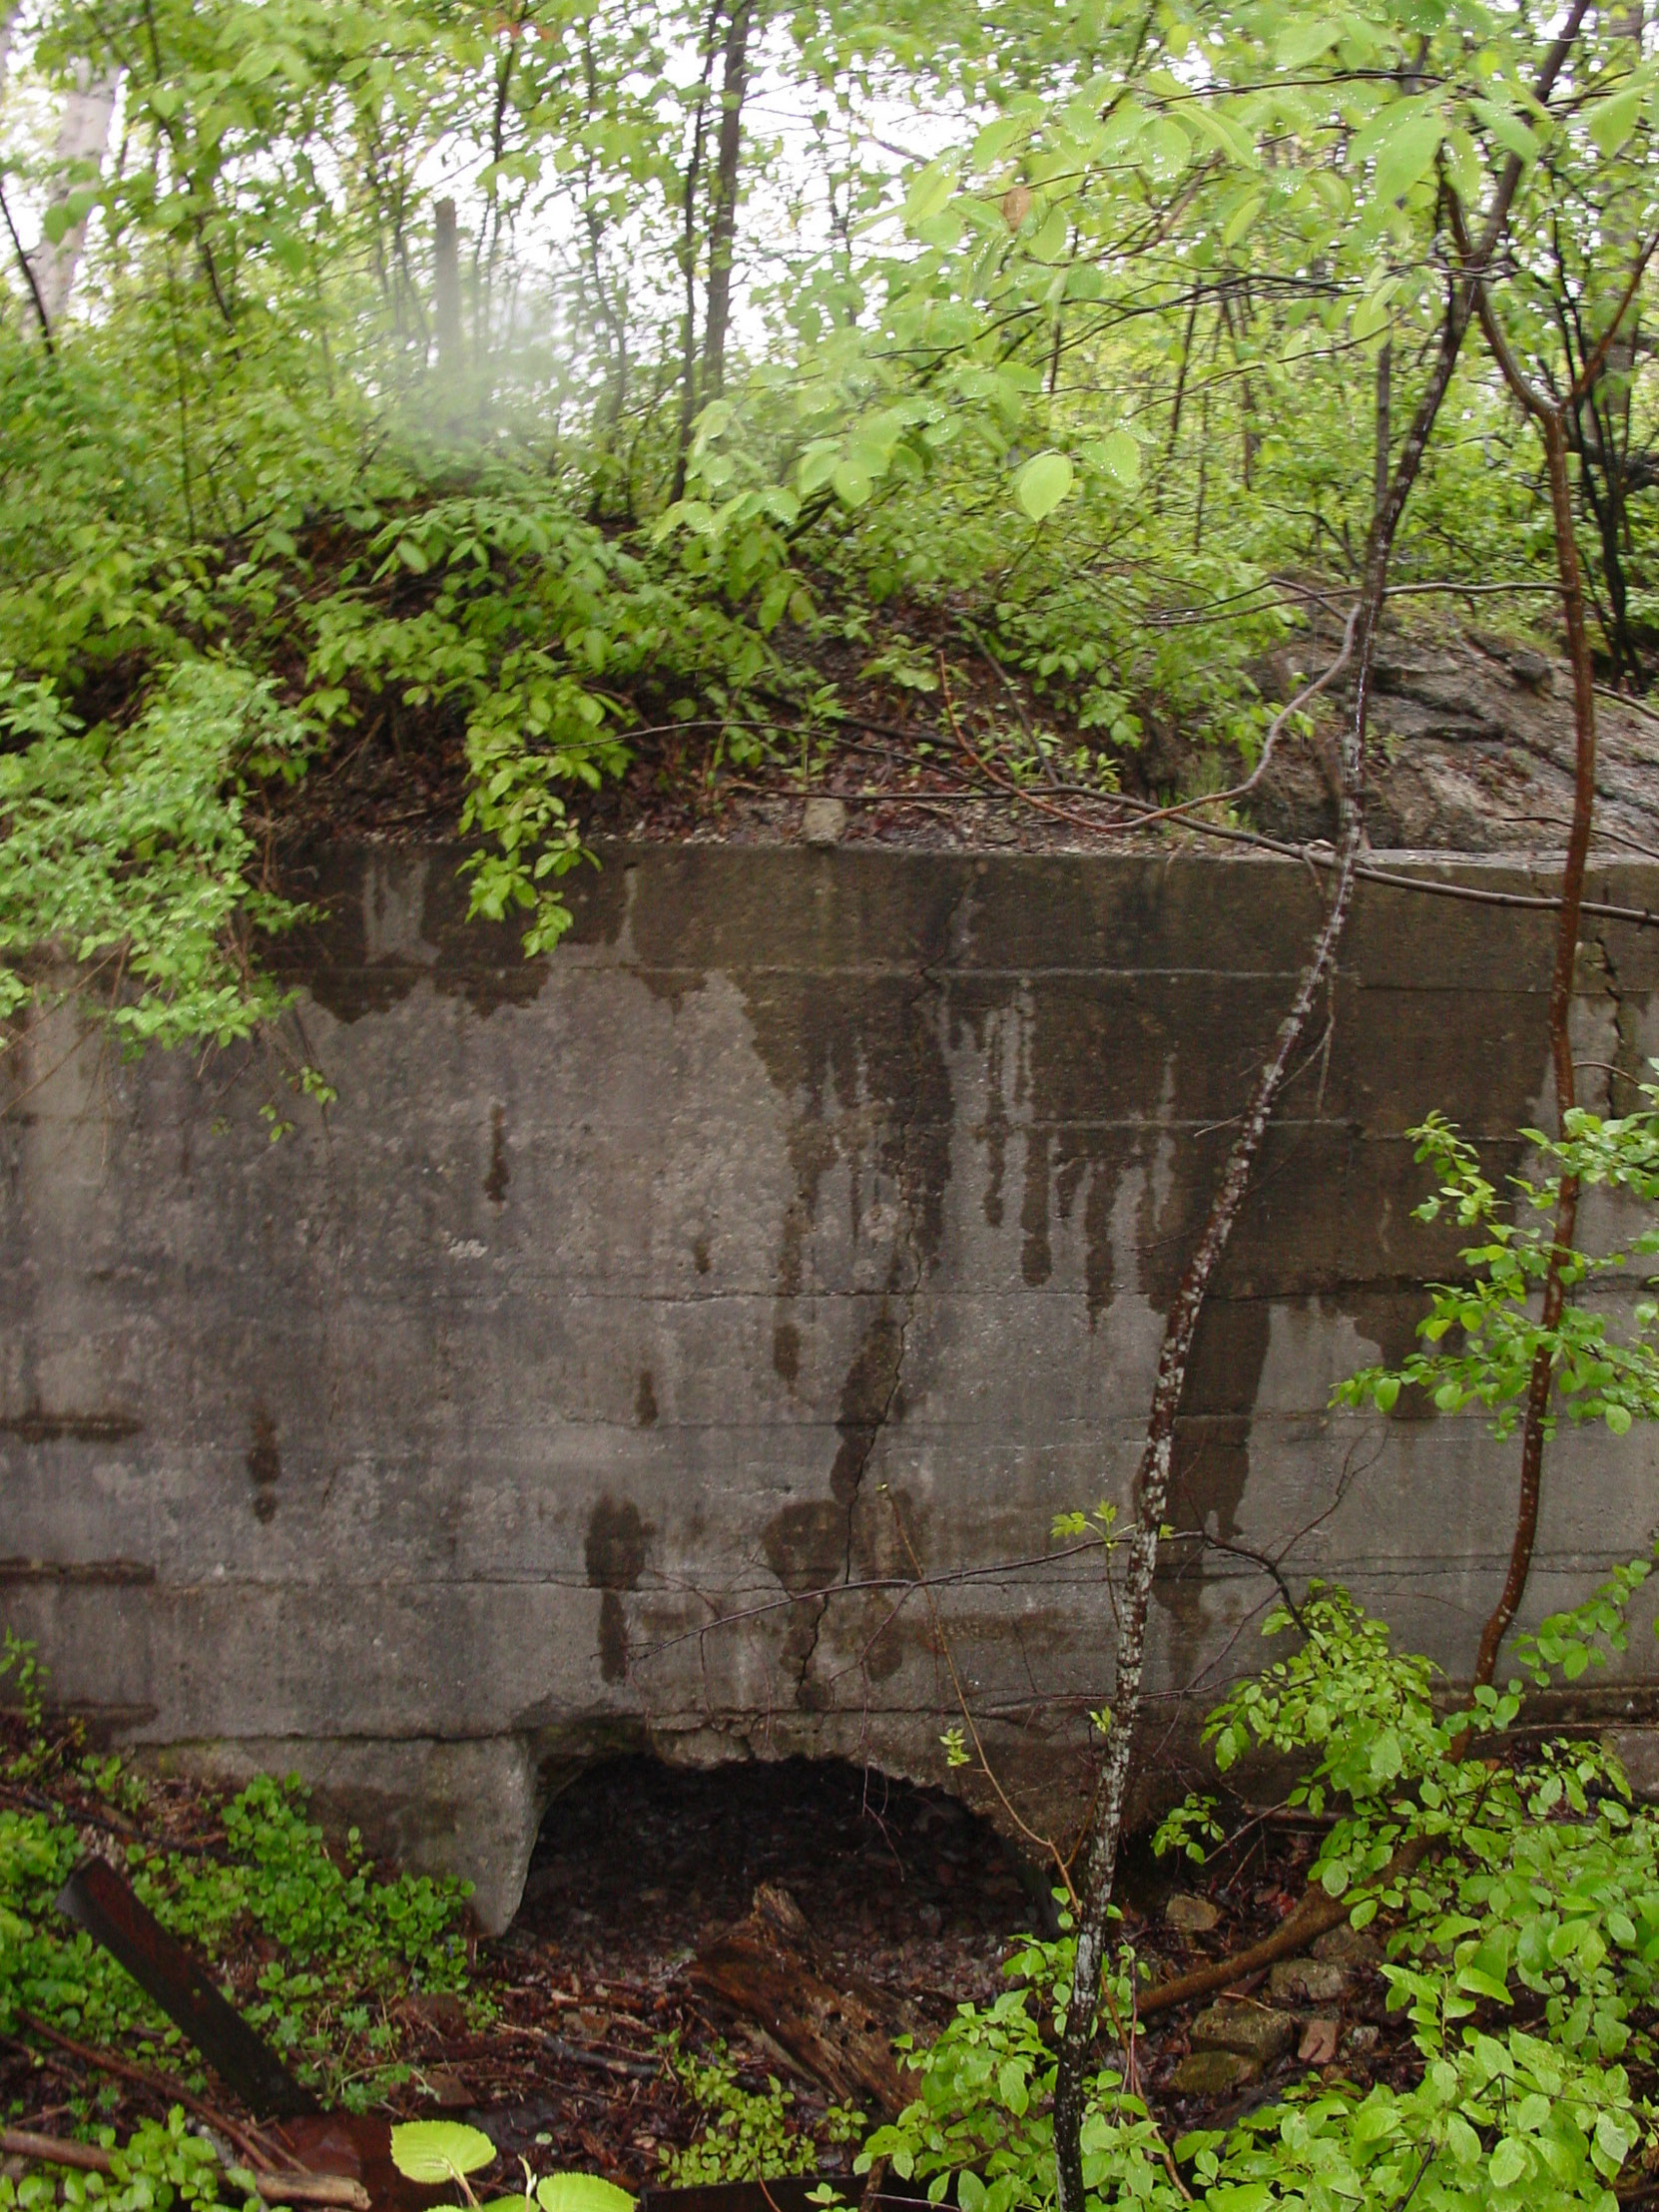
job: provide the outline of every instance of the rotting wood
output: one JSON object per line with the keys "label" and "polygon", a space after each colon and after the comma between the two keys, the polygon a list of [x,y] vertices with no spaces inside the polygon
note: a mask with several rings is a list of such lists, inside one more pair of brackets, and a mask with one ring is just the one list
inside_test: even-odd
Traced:
{"label": "rotting wood", "polygon": [[[361,2183],[347,2177],[306,2172],[254,2172],[255,2188],[263,2201],[274,2205],[296,2204],[344,2207],[347,2212],[369,2212],[370,2198]],[[113,2154],[99,2147],[28,2130],[0,2127],[0,2153],[74,2170],[113,2174]]]}
{"label": "rotting wood", "polygon": [[910,2101],[892,2051],[894,2038],[908,2029],[890,1999],[856,1976],[832,1975],[799,1908],[785,1893],[764,1885],[756,1890],[751,1915],[701,1949],[688,1970],[694,1987],[756,2022],[838,2102],[855,2105],[876,2117],[891,2119]]}

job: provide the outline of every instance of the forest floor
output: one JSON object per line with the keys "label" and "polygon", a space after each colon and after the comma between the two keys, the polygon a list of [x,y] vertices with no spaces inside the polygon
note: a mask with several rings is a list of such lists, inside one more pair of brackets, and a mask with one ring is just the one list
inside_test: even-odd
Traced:
{"label": "forest floor", "polygon": [[[1263,838],[1298,844],[1331,836],[1336,822],[1337,736],[1346,704],[1340,684],[1316,704],[1311,728],[1287,727],[1262,778],[1245,798],[1228,798],[1251,768],[1239,755],[1193,743],[1148,700],[1141,701],[1142,740],[1111,756],[1046,695],[965,640],[949,610],[897,607],[882,614],[870,643],[815,645],[811,677],[835,703],[835,719],[803,734],[787,701],[773,703],[776,723],[653,722],[643,699],[624,778],[571,801],[585,836],[651,841],[818,842],[1008,850],[1161,848],[1175,840],[1240,852]],[[1560,851],[1571,810],[1574,744],[1568,671],[1535,644],[1466,621],[1417,611],[1387,622],[1377,659],[1369,789],[1372,843],[1382,848],[1538,854]],[[369,715],[295,786],[272,787],[266,827],[276,845],[325,836],[407,842],[453,837],[465,798],[464,728],[441,711],[401,718],[389,707]],[[1598,698],[1597,848],[1604,857],[1659,857],[1659,711],[1609,693]],[[1284,700],[1335,656],[1341,631],[1333,614],[1317,610],[1295,638],[1252,672],[1264,701]],[[898,659],[907,681],[879,666]]]}
{"label": "forest floor", "polygon": [[[557,1800],[544,1823],[519,1916],[501,1938],[470,1940],[468,1993],[412,1996],[398,2008],[397,2047],[410,2072],[383,2107],[404,2118],[444,2113],[483,2126],[503,2156],[496,2178],[509,2187],[520,2152],[547,2168],[594,2169],[636,2188],[664,2178],[664,2159],[695,2141],[710,2120],[671,2063],[670,2039],[702,2064],[725,2053],[738,2086],[763,2097],[775,2078],[788,2093],[787,2126],[820,2140],[822,2170],[845,2170],[851,2151],[825,2142],[827,2094],[753,2021],[712,2007],[687,1971],[700,1948],[745,1915],[758,1884],[784,1889],[801,1906],[833,1972],[867,1982],[923,2041],[965,2000],[986,2002],[1006,1985],[1001,1964],[1015,1938],[1031,1929],[1040,1888],[995,1834],[949,1797],[833,1763],[791,1762],[684,1773],[633,1757],[591,1769]],[[1415,2067],[1401,2014],[1388,2015],[1369,1944],[1359,1958],[1327,1972],[1325,1992],[1245,1984],[1238,1993],[1253,2017],[1278,2023],[1279,2048],[1250,2080],[1195,2091],[1189,2084],[1193,2011],[1161,2016],[1137,2046],[1140,2085],[1174,2136],[1219,2121],[1308,2073],[1298,2051],[1358,2084],[1407,2080]],[[1125,1934],[1158,1978],[1241,1948],[1273,1929],[1302,1894],[1316,1839],[1305,1829],[1257,1818],[1202,1872],[1131,1849],[1120,1884]],[[48,2038],[0,2036],[0,2105],[11,2125],[63,2133],[94,2094],[100,2119],[125,2135],[141,2116],[164,2117],[185,2052],[155,2049],[154,2083],[106,2078]],[[217,1797],[174,1779],[148,1785],[138,1836],[169,1850],[213,1854],[222,1835]],[[0,1784],[0,1807],[47,1806],[80,1824],[83,1843],[106,1853],[124,1827],[93,1794],[78,1804],[73,1769],[38,1790]],[[270,1946],[234,1936],[215,1961],[216,1974],[245,2004],[254,1995]],[[240,2107],[209,2082],[222,2110],[241,2118]]]}

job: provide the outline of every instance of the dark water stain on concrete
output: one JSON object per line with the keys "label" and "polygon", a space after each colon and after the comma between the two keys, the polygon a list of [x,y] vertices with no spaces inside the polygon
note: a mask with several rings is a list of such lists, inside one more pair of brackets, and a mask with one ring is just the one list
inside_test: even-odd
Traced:
{"label": "dark water stain on concrete", "polygon": [[[774,1573],[792,1595],[811,1600],[792,1610],[780,1657],[796,1684],[796,1702],[804,1710],[821,1710],[830,1702],[830,1691],[812,1675],[812,1664],[833,1586],[851,1578],[860,1545],[858,1509],[864,1473],[883,1427],[896,1417],[904,1347],[903,1325],[890,1293],[883,1296],[854,1353],[844,1376],[835,1425],[839,1439],[830,1475],[830,1498],[794,1500],[774,1514],[763,1531],[763,1548]],[[889,1645],[876,1663],[890,1671],[899,1663],[895,1646]]]}
{"label": "dark water stain on concrete", "polygon": [[843,1382],[836,1425],[840,1440],[830,1477],[831,1495],[842,1508],[849,1508],[856,1497],[871,1450],[889,1412],[898,1383],[903,1352],[903,1331],[888,1299],[883,1298],[853,1357]]}
{"label": "dark water stain on concrete", "polygon": [[659,1413],[652,1373],[649,1369],[642,1369],[639,1374],[635,1402],[636,1420],[641,1427],[648,1428],[656,1425]]}
{"label": "dark water stain on concrete", "polygon": [[[1034,1289],[1070,1272],[1066,1221],[1080,1221],[1082,1297],[1093,1326],[1123,1289],[1165,1312],[1197,1236],[1254,1075],[1289,1001],[1318,921],[1318,898],[1300,870],[1253,863],[857,854],[682,847],[621,856],[569,879],[577,946],[629,945],[638,979],[675,1007],[718,972],[741,993],[756,1051],[777,1092],[795,1191],[778,1231],[773,1370],[792,1392],[807,1371],[801,1309],[828,1176],[846,1171],[856,1248],[873,1199],[898,1213],[887,1316],[900,1338],[918,1288],[941,1272],[954,1105],[949,1058],[969,1036],[984,1055],[985,1119],[965,1137],[984,1145],[986,1225],[1006,1232],[1010,1143],[1025,1141],[1019,1232],[1021,1277]],[[1269,1301],[1320,1296],[1397,1359],[1416,1316],[1401,1284],[1455,1268],[1454,1241],[1409,1220],[1416,1179],[1402,1131],[1433,1105],[1482,1135],[1528,1120],[1544,1069],[1542,995],[1525,984],[1529,920],[1497,951],[1489,917],[1369,885],[1345,946],[1329,1064],[1314,1059],[1287,1092],[1216,1285],[1218,1375],[1188,1383],[1176,1475],[1218,1536],[1241,1520]],[[540,987],[541,964],[520,961],[510,935],[467,924],[452,852],[431,855],[420,929],[433,964],[365,972],[362,861],[348,887],[358,906],[355,966],[347,913],[335,986],[361,1012],[430,977],[489,1011],[509,963],[520,995]],[[763,1546],[785,1588],[823,1587],[827,1561],[851,1557],[858,1487],[879,1433],[862,1388],[884,1356],[863,1341],[844,1382],[828,1498],[790,1501],[770,1523]],[[1112,1251],[1113,1204],[1127,1174],[1141,1183],[1132,1252]],[[1178,1635],[1197,1626],[1190,1594],[1215,1561],[1197,1557],[1169,1594]],[[1536,983],[1547,978],[1547,932],[1538,925]],[[1424,1018],[1424,988],[1442,993],[1443,1013]],[[1403,1392],[1394,1418],[1423,1416]],[[903,1403],[895,1377],[883,1417]]]}
{"label": "dark water stain on concrete", "polygon": [[39,1410],[30,1411],[0,1419],[0,1434],[12,1434],[28,1444],[63,1440],[112,1444],[142,1433],[144,1422],[124,1411],[51,1413]]}
{"label": "dark water stain on concrete", "polygon": [[1028,1288],[1039,1288],[1052,1274],[1052,1255],[1049,1236],[1050,1209],[1049,1138],[1047,1130],[1033,1127],[1025,1132],[1025,1169],[1021,1218],[1022,1233],[1021,1276]]}
{"label": "dark water stain on concrete", "polygon": [[588,1585],[602,1592],[598,1644],[602,1680],[615,1683],[626,1679],[629,1660],[628,1626],[621,1594],[636,1588],[646,1563],[651,1528],[631,1500],[619,1501],[607,1495],[596,1503],[590,1514],[585,1545],[585,1565]]}
{"label": "dark water stain on concrete", "polygon": [[492,1204],[499,1206],[505,1202],[510,1179],[505,1142],[505,1108],[498,1104],[492,1108],[491,1130],[490,1167],[484,1183],[485,1194]]}
{"label": "dark water stain on concrete", "polygon": [[[1168,1510],[1169,1523],[1181,1532],[1203,1532],[1225,1546],[1241,1539],[1240,1514],[1251,1471],[1252,1419],[1271,1339],[1272,1307],[1268,1301],[1211,1299],[1203,1312],[1177,1419]],[[1168,1548],[1153,1589],[1169,1621],[1175,1679],[1185,1682],[1197,1667],[1206,1632],[1204,1587],[1218,1561],[1214,1549],[1200,1542],[1182,1541]],[[1220,1563],[1237,1570],[1223,1553]]]}
{"label": "dark water stain on concrete", "polygon": [[246,1457],[246,1464],[254,1487],[253,1508],[256,1518],[263,1524],[269,1524],[277,1511],[277,1488],[281,1473],[276,1426],[271,1414],[262,1404],[255,1407],[251,1417],[251,1445]]}
{"label": "dark water stain on concrete", "polygon": [[34,1559],[10,1558],[0,1560],[0,1585],[21,1584],[46,1584],[75,1587],[148,1587],[157,1583],[157,1568],[151,1563],[122,1558],[66,1562],[43,1561]]}
{"label": "dark water stain on concrete", "polygon": [[[344,1024],[390,1010],[426,981],[442,996],[462,998],[484,1019],[501,1007],[529,1004],[540,994],[551,972],[548,956],[525,957],[523,916],[497,923],[467,917],[468,881],[459,873],[462,848],[449,844],[409,849],[326,844],[290,853],[283,863],[281,889],[312,907],[311,918],[264,945],[264,959],[276,975],[302,983],[313,999]],[[614,942],[621,924],[624,889],[621,869],[580,869],[560,887],[575,917],[567,942],[587,944]],[[392,908],[418,913],[412,944],[380,950],[377,918]]]}
{"label": "dark water stain on concrete", "polygon": [[780,1508],[768,1521],[761,1537],[769,1564],[783,1586],[796,1597],[824,1590],[844,1573],[846,1550],[846,1517],[844,1507],[829,1499],[796,1500]]}
{"label": "dark water stain on concrete", "polygon": [[706,1276],[710,1272],[712,1263],[709,1241],[706,1236],[700,1236],[693,1243],[693,1258],[695,1269],[700,1276]]}
{"label": "dark water stain on concrete", "polygon": [[1010,1122],[1003,1094],[1003,1031],[1000,1024],[991,1029],[985,1052],[986,1113],[983,1121],[974,1134],[986,1146],[987,1178],[982,1210],[988,1227],[999,1228],[1003,1218],[1003,1189]]}

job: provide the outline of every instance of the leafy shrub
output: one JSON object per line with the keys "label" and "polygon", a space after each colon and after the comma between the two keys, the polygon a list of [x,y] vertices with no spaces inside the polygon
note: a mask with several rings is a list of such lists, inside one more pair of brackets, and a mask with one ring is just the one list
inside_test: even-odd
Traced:
{"label": "leafy shrub", "polygon": [[[1228,1693],[1207,1724],[1222,1770],[1259,1745],[1298,1756],[1310,1770],[1291,1801],[1334,1816],[1310,1877],[1333,1896],[1353,1896],[1353,1925],[1398,1915],[1387,1940],[1388,2005],[1406,2016],[1421,2078],[1408,2090],[1312,2078],[1231,2126],[1167,2142],[1118,2063],[1092,2077],[1082,2141],[1090,2201],[1164,2208],[1195,2200],[1222,2212],[1342,2206],[1520,2207],[1615,2206],[1613,2182],[1659,2156],[1656,2112],[1627,2069],[1654,2063],[1648,2019],[1659,1965],[1659,1811],[1633,1803],[1619,1764],[1596,1744],[1510,1735],[1527,1695],[1524,1678],[1476,1694],[1468,1711],[1436,1712],[1435,1670],[1424,1658],[1393,1652],[1386,1631],[1340,1590],[1315,1585],[1296,1614],[1277,1608],[1264,1632],[1301,1635],[1299,1649]],[[1057,1940],[1028,1939],[1006,1963],[1016,1985],[985,2008],[965,2004],[931,2047],[916,2054],[917,2100],[864,2144],[859,2165],[883,2157],[937,2201],[952,2188],[964,2212],[1006,2212],[1053,2203],[1053,2043],[1071,2003],[1072,1940],[1065,1918]],[[1623,1645],[1627,1607],[1650,1571],[1640,1559],[1521,1644],[1524,1674],[1538,1687]],[[1136,1959],[1123,1945],[1097,1999],[1103,2033],[1120,2041],[1131,2012]],[[1196,1850],[1212,1819],[1207,1802],[1190,1800],[1160,1833],[1160,1847]]]}

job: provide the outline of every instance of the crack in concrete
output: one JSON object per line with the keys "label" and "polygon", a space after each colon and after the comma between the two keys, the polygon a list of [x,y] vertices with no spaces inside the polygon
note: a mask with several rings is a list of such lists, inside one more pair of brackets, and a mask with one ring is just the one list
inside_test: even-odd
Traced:
{"label": "crack in concrete", "polygon": [[1595,939],[1614,1009],[1614,1043],[1613,1064],[1606,1076],[1606,1114],[1609,1119],[1616,1115],[1615,1084],[1621,1077],[1635,1090],[1640,1080],[1640,1062],[1636,1039],[1626,1029],[1627,1000],[1611,950],[1609,929],[1604,925]]}
{"label": "crack in concrete", "polygon": [[[908,1111],[901,1111],[898,1124],[899,1219],[880,1306],[853,1359],[843,1390],[843,1406],[871,1353],[879,1359],[883,1336],[890,1348],[884,1386],[871,1418],[838,1420],[843,1439],[831,1477],[832,1492],[845,1509],[840,1585],[845,1588],[853,1579],[856,1517],[864,1473],[899,1399],[915,1303],[926,1265],[917,1228],[926,1193],[918,1194],[912,1140],[927,1083],[921,1044],[923,1000],[933,999],[936,1019],[947,986],[939,970],[953,943],[957,920],[972,888],[972,875],[964,873],[943,917],[936,950],[918,961],[916,986],[904,1002],[905,1025],[910,1041],[914,1078]],[[823,1700],[813,1695],[810,1676],[831,1599],[827,1592],[817,1601],[797,1672],[795,1697],[798,1707],[812,1708]]]}

